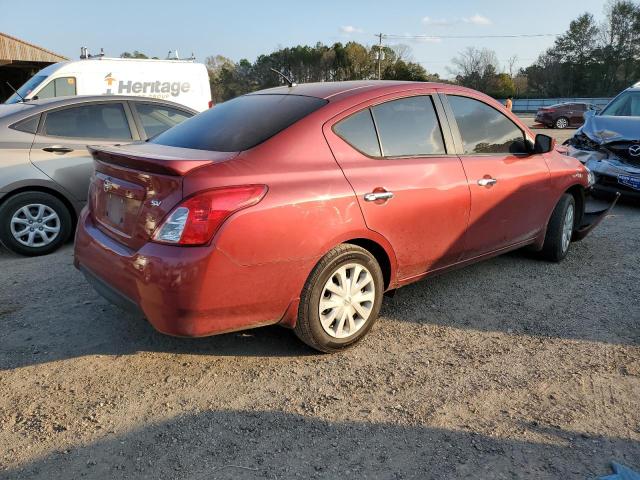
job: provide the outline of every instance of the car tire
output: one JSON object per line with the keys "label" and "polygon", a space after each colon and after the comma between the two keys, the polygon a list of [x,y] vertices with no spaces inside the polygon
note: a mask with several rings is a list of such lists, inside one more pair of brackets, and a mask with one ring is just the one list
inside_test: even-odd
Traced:
{"label": "car tire", "polygon": [[556,119],[554,123],[554,127],[558,129],[564,129],[568,127],[569,127],[569,120],[565,117],[560,117]]}
{"label": "car tire", "polygon": [[43,192],[30,191],[16,194],[5,201],[0,207],[0,242],[8,249],[15,253],[26,256],[46,255],[54,251],[67,241],[72,231],[72,219],[71,214],[65,204],[53,195]]}
{"label": "car tire", "polygon": [[[330,353],[336,352],[353,345],[363,338],[375,323],[382,303],[384,284],[381,268],[370,252],[356,245],[342,244],[327,253],[317,264],[309,276],[302,291],[298,313],[298,317],[294,332],[304,343],[321,352]],[[357,285],[351,285],[354,277]]]}
{"label": "car tire", "polygon": [[549,221],[541,254],[544,259],[553,262],[560,262],[565,258],[568,252],[577,217],[576,212],[575,201],[572,195],[568,194],[563,194],[556,206]]}

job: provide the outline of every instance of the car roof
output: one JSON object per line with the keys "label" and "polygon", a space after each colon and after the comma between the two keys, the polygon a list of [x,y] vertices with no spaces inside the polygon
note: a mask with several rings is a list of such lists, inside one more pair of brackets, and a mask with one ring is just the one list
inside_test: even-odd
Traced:
{"label": "car roof", "polygon": [[417,87],[422,88],[426,88],[444,87],[444,84],[429,82],[399,81],[377,80],[361,80],[359,81],[323,82],[302,84],[291,87],[283,86],[271,88],[250,93],[249,95],[285,94],[315,97],[325,99],[331,101],[339,99],[343,99],[366,92],[376,91],[383,95],[385,91],[394,92],[405,90],[412,90]]}
{"label": "car roof", "polygon": [[[42,107],[32,112],[48,109],[54,107],[66,106],[90,102],[103,101],[130,101],[150,103],[157,103],[197,113],[194,109],[178,103],[166,100],[139,96],[111,95],[87,95],[81,96],[77,96],[57,97],[44,99],[28,100],[27,102],[7,105],[17,105],[35,107]],[[0,116],[4,116],[8,114],[4,109],[0,111]],[[15,109],[10,112],[13,113],[21,109]]]}

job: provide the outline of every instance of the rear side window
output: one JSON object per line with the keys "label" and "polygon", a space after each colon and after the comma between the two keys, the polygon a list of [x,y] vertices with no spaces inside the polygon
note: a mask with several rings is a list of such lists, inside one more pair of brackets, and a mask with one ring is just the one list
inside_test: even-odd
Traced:
{"label": "rear side window", "polygon": [[268,94],[258,94],[256,95],[246,95],[217,105],[213,108],[204,112],[157,136],[150,143],[186,148],[226,152],[247,150],[263,142],[326,104],[327,100],[308,96]]}
{"label": "rear side window", "polygon": [[448,99],[460,132],[464,148],[464,154],[470,155],[477,154],[508,153],[525,153],[525,141],[523,132],[511,120],[494,108],[480,101],[468,97],[454,96],[449,95]]}
{"label": "rear side window", "polygon": [[391,101],[372,107],[373,116],[379,133],[383,156],[387,157],[406,156],[415,156],[446,153],[443,138],[437,116],[431,98],[427,96],[418,96]]}
{"label": "rear side window", "polygon": [[123,105],[119,103],[88,105],[63,109],[47,113],[43,131],[43,135],[76,138],[127,140],[132,138]]}
{"label": "rear side window", "polygon": [[159,134],[193,116],[192,114],[184,111],[162,105],[139,103],[134,103],[135,107],[147,137],[153,137]]}
{"label": "rear side window", "polygon": [[37,97],[40,99],[68,96],[76,96],[76,81],[75,77],[62,77],[51,81],[43,87],[44,88],[37,93]]}
{"label": "rear side window", "polygon": [[36,115],[29,118],[13,124],[10,128],[27,133],[35,134],[36,132],[40,116],[41,115]]}
{"label": "rear side window", "polygon": [[366,155],[376,157],[380,157],[381,153],[377,135],[370,110],[368,108],[348,117],[335,125],[334,132],[353,147]]}

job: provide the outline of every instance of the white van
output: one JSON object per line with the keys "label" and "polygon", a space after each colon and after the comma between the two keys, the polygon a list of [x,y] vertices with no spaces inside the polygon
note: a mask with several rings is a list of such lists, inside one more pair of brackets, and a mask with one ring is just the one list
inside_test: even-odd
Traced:
{"label": "white van", "polygon": [[166,60],[93,57],[86,59],[56,63],[41,70],[18,89],[19,95],[14,94],[4,103],[15,103],[29,99],[79,95],[130,95],[156,98],[168,100],[190,107],[198,111],[204,111],[212,106],[208,73],[205,65],[188,60]]}

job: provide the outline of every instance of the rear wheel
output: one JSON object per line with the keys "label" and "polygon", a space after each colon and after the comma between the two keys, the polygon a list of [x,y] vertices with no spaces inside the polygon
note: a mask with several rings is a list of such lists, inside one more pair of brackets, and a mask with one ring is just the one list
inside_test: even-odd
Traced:
{"label": "rear wheel", "polygon": [[324,352],[335,352],[354,344],[362,338],[370,329],[378,316],[382,301],[384,285],[381,269],[374,257],[366,250],[358,246],[347,244],[343,244],[333,249],[322,258],[311,273],[303,289],[295,331],[296,335],[307,344],[317,350]]}
{"label": "rear wheel", "polygon": [[559,117],[554,123],[555,128],[562,129],[566,129],[569,125],[569,120],[565,117]]}
{"label": "rear wheel", "polygon": [[0,206],[0,242],[11,251],[26,256],[34,256],[48,254],[59,248],[70,237],[72,226],[71,214],[64,204],[57,198],[47,193],[41,192],[22,192],[10,198]]}
{"label": "rear wheel", "polygon": [[564,194],[556,206],[549,222],[541,255],[547,260],[554,262],[560,262],[565,258],[568,252],[575,224],[576,214],[575,201],[572,195],[568,194]]}

